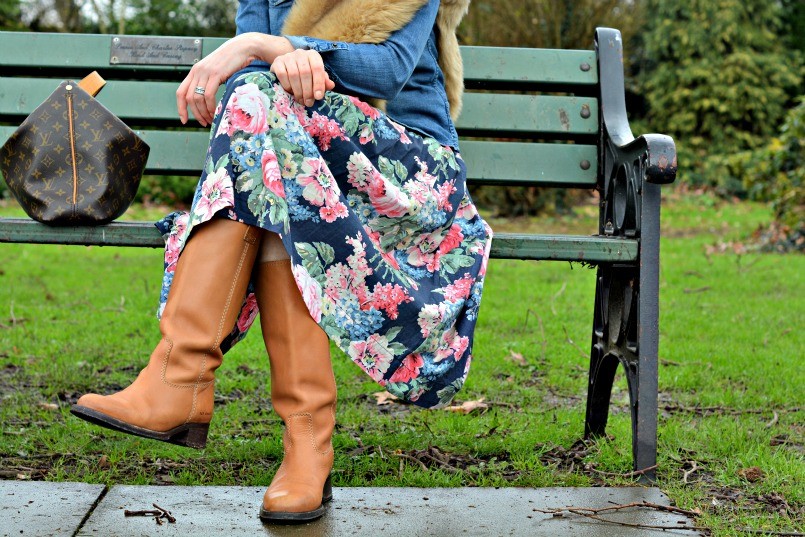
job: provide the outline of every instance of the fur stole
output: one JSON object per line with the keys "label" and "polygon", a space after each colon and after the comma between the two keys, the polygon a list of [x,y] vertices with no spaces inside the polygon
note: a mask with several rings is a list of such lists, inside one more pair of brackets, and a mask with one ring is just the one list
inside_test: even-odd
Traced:
{"label": "fur stole", "polygon": [[[288,35],[304,35],[327,40],[357,43],[382,43],[395,31],[406,25],[420,8],[427,4],[428,0],[295,0],[283,26],[282,33]],[[470,0],[441,0],[436,23],[439,64],[445,78],[445,86],[453,120],[457,118],[461,110],[463,89],[463,66],[455,30],[468,9]]]}

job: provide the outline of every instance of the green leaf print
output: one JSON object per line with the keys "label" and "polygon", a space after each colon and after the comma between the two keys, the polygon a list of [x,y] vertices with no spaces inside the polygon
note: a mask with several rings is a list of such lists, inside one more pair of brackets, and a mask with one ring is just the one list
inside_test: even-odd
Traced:
{"label": "green leaf print", "polygon": [[393,341],[399,334],[402,329],[402,327],[401,326],[397,326],[392,328],[386,332],[385,336],[388,341]]}
{"label": "green leaf print", "polygon": [[404,164],[400,161],[394,161],[394,165],[395,175],[398,181],[398,186],[405,182],[408,177],[408,170]]}
{"label": "green leaf print", "polygon": [[302,259],[302,265],[309,273],[311,277],[316,278],[324,273],[316,248],[309,243],[297,243],[296,246],[297,251]]}
{"label": "green leaf print", "polygon": [[216,171],[226,167],[229,163],[229,154],[225,154],[221,156],[221,158],[215,163],[214,170],[212,171]]}
{"label": "green leaf print", "polygon": [[269,220],[271,224],[283,223],[284,224],[283,228],[286,233],[289,229],[289,222],[287,204],[284,200],[275,196],[271,195],[272,203],[270,201]]}
{"label": "green leaf print", "polygon": [[463,379],[457,379],[442,389],[437,391],[437,395],[439,398],[439,406],[443,406],[451,402],[455,396],[457,392],[461,389],[464,383]]}
{"label": "green leaf print", "polygon": [[315,247],[322,259],[324,266],[327,266],[333,263],[334,259],[334,249],[329,244],[322,242],[313,243]]}
{"label": "green leaf print", "polygon": [[470,256],[455,252],[451,252],[440,257],[440,264],[443,271],[449,274],[454,274],[462,268],[472,267],[476,260]]}
{"label": "green leaf print", "polygon": [[262,185],[262,178],[253,177],[249,171],[243,171],[238,177],[235,183],[235,187],[238,192],[248,192],[256,189],[260,185]]}

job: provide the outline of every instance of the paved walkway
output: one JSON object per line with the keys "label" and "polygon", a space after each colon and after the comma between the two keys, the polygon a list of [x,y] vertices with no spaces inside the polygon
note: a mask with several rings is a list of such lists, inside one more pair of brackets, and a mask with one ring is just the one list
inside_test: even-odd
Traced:
{"label": "paved walkway", "polygon": [[[656,488],[458,488],[423,489],[415,488],[336,488],[327,515],[314,523],[290,526],[263,525],[256,514],[264,491],[264,487],[195,487],[115,486],[107,490],[104,486],[79,483],[0,481],[0,537],[63,536],[194,536],[238,537],[243,536],[404,536],[408,537],[441,536],[618,537],[700,535],[684,529],[693,523],[681,515],[640,508],[613,513],[608,517],[621,523],[661,526],[673,531],[606,523],[574,516],[555,517],[534,510],[569,506],[600,507],[644,501],[668,505],[668,498]],[[151,510],[153,502],[171,512],[177,521],[158,525],[154,517],[125,517],[124,510]]]}

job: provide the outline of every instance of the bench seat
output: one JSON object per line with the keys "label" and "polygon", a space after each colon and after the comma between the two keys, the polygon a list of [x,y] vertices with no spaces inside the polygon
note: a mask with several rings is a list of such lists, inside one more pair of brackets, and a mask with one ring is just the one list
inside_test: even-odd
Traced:
{"label": "bench seat", "polygon": [[[593,236],[514,234],[499,233],[494,236],[491,254],[494,258],[545,260],[578,261],[591,263],[625,261],[637,260],[638,242],[633,239],[610,238],[603,241]],[[0,218],[0,242],[19,243],[145,247],[164,248],[164,241],[152,222],[117,222],[102,226],[81,226],[61,228],[53,228],[25,218]]]}

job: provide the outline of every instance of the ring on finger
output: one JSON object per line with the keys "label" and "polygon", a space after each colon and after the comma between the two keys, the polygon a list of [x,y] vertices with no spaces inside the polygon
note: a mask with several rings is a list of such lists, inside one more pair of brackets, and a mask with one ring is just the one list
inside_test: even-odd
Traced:
{"label": "ring on finger", "polygon": [[205,89],[204,87],[200,86],[196,86],[194,89],[194,93],[200,95],[204,95],[206,90]]}

